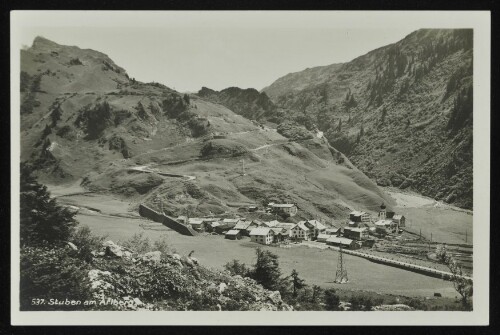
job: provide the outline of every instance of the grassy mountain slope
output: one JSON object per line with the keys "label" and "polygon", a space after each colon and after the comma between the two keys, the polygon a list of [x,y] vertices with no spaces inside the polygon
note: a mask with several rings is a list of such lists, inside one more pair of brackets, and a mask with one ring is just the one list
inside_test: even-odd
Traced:
{"label": "grassy mountain slope", "polygon": [[337,64],[310,69],[284,76],[263,90],[281,108],[285,109],[284,120],[292,120],[311,129],[318,128],[323,131],[331,144],[349,157],[354,164],[380,185],[414,189],[423,194],[466,208],[472,208],[472,30],[444,30],[422,29],[409,35],[399,42],[375,50],[344,64]]}
{"label": "grassy mountain slope", "polygon": [[[332,218],[343,219],[351,208],[375,210],[382,201],[392,206],[393,201],[340,153],[330,146],[320,134],[300,128],[300,136],[294,136],[296,128],[281,128],[277,131],[258,124],[217,103],[211,102],[194,95],[183,95],[157,83],[142,83],[128,77],[125,71],[115,64],[105,55],[99,52],[60,45],[42,38],[37,38],[32,47],[21,52],[21,160],[33,162],[41,181],[51,184],[74,182],[81,179],[84,186],[93,191],[114,193],[130,201],[132,207],[144,202],[154,206],[162,199],[164,210],[171,215],[179,215],[188,210],[192,216],[212,213],[233,215],[241,204],[256,203],[261,204],[271,201],[292,201],[298,204],[301,214],[296,219],[314,216],[328,220]],[[148,166],[157,170],[149,173],[133,170],[136,166]],[[242,115],[247,105],[234,105]]]}

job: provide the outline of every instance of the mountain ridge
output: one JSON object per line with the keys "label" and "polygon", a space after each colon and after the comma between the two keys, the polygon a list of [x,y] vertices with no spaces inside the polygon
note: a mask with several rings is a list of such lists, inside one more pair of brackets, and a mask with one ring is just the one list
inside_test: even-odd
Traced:
{"label": "mountain ridge", "polygon": [[[143,83],[129,77],[124,70],[103,54],[92,50],[65,46],[38,38],[34,47],[21,51],[21,159],[32,163],[40,181],[50,184],[58,184],[82,180],[82,185],[94,192],[110,193],[128,200],[134,209],[141,203],[153,206],[161,199],[166,213],[172,216],[183,215],[187,209],[194,215],[222,214],[231,216],[238,215],[236,203],[264,205],[271,201],[297,203],[301,212],[295,219],[318,217],[330,222],[334,219],[344,219],[347,211],[353,208],[376,211],[382,201],[391,206],[395,202],[361,172],[352,166],[345,157],[327,144],[320,133],[296,127],[281,129],[286,134],[243,117],[222,104],[191,94],[181,94],[160,83]],[[274,110],[266,95],[254,90],[241,90],[234,87],[231,92],[241,93],[240,100],[249,97],[250,105],[240,104],[238,99],[233,101],[240,112],[248,110],[256,116],[267,111],[260,109],[260,102]],[[155,171],[147,173],[133,167],[154,167]],[[190,174],[194,179],[180,178]],[[295,137],[297,131],[301,136]]]}
{"label": "mountain ridge", "polygon": [[375,49],[346,63],[319,67],[283,76],[263,90],[279,108],[285,110],[284,119],[292,120],[311,129],[319,127],[334,147],[342,152],[360,169],[380,185],[408,188],[428,196],[466,208],[472,207],[472,29],[421,29],[410,34],[398,42]]}

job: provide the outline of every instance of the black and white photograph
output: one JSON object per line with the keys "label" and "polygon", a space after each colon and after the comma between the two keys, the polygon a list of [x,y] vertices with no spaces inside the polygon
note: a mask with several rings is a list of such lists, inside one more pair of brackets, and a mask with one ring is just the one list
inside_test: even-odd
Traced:
{"label": "black and white photograph", "polygon": [[402,324],[488,324],[489,228],[489,97],[490,12],[190,11],[15,11],[11,13],[12,110],[12,318],[19,324],[70,324],[80,317],[90,324]]}

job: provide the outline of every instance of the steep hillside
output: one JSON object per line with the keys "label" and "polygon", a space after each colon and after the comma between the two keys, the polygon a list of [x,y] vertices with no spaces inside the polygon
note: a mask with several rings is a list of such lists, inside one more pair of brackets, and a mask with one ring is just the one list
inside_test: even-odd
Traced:
{"label": "steep hillside", "polygon": [[262,120],[264,119],[276,122],[276,118],[278,109],[265,93],[261,93],[254,89],[243,89],[235,87],[231,87],[220,91],[215,91],[205,87],[201,87],[203,88],[196,94],[206,100],[221,104],[232,110],[232,111],[249,119],[256,120]]}
{"label": "steep hillside", "polygon": [[[109,192],[127,199],[133,207],[143,202],[156,207],[160,198],[164,211],[171,215],[182,215],[188,210],[191,215],[216,214],[235,215],[241,204],[289,201],[296,202],[301,213],[296,219],[314,216],[326,220],[345,219],[347,212],[353,208],[375,211],[382,201],[391,206],[394,202],[369,179],[352,165],[346,157],[330,146],[319,131],[309,131],[298,125],[280,125],[277,130],[266,127],[237,114],[228,108],[195,95],[182,95],[159,83],[142,83],[131,78],[105,55],[99,52],[60,45],[42,38],[37,38],[32,47],[21,52],[21,159],[33,163],[39,179],[44,183],[53,184],[82,181],[82,185],[95,192]],[[274,108],[265,95],[246,90],[232,105],[225,100],[220,102],[247,116],[268,115]],[[239,104],[248,97],[249,105]],[[258,105],[262,110],[252,108]]]}
{"label": "steep hillside", "polygon": [[291,120],[312,129],[317,128],[324,132],[331,145],[347,155],[354,164],[380,185],[414,189],[423,194],[467,208],[472,207],[472,30],[436,30],[422,29],[409,35],[399,42],[377,49],[350,62],[315,68],[284,76],[263,90],[271,97],[278,107],[285,109],[284,121]]}

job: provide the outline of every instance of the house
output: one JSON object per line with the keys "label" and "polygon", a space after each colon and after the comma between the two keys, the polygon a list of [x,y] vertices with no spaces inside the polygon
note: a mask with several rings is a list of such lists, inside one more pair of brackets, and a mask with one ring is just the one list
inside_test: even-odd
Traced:
{"label": "house", "polygon": [[326,243],[327,239],[332,236],[332,235],[321,233],[323,234],[318,234],[317,239],[318,242],[322,242]]}
{"label": "house", "polygon": [[200,232],[201,231],[205,231],[206,223],[204,220],[205,219],[197,218],[189,218],[188,220],[188,224],[195,230]]}
{"label": "house", "polygon": [[384,220],[379,220],[376,222],[375,223],[376,232],[378,233],[382,233],[384,234],[388,232],[388,230],[392,230],[395,225],[393,221],[391,220],[386,220],[388,219]]}
{"label": "house", "polygon": [[353,222],[358,223],[362,222],[365,223],[369,223],[371,220],[370,215],[367,213],[360,211],[354,211],[349,214],[349,220]]}
{"label": "house", "polygon": [[295,223],[291,223],[281,222],[277,224],[276,227],[283,228],[283,230],[284,238],[287,239],[292,237],[292,230],[296,225]]}
{"label": "house", "polygon": [[325,232],[326,228],[322,223],[316,220],[308,220],[304,222],[306,226],[311,232],[311,238],[315,238],[321,233]]}
{"label": "house", "polygon": [[[249,236],[250,231],[255,228],[258,227],[262,226],[263,222],[258,220],[253,220],[249,223],[251,224],[246,228],[246,232],[244,234],[245,236]],[[243,235],[243,232],[242,233]]]}
{"label": "house", "polygon": [[219,234],[223,234],[227,231],[232,230],[235,226],[237,224],[233,223],[226,223],[222,222],[222,223],[214,228],[215,232]]}
{"label": "house", "polygon": [[346,227],[345,229],[344,227],[344,237],[352,239],[359,241],[368,239],[369,237],[369,232],[367,228],[350,228]]}
{"label": "house", "polygon": [[210,223],[219,221],[222,219],[220,218],[211,217],[207,218],[203,218],[203,219],[206,223]]}
{"label": "house", "polygon": [[280,222],[276,220],[272,220],[274,221],[264,222],[263,221],[262,226],[270,228],[276,227]]}
{"label": "house", "polygon": [[292,235],[291,237],[296,240],[311,240],[311,231],[307,228],[303,222],[300,222],[291,229]]}
{"label": "house", "polygon": [[274,239],[274,231],[270,229],[272,228],[262,227],[258,227],[253,229],[250,231],[250,237],[252,242],[268,245],[272,243]]}
{"label": "house", "polygon": [[271,210],[271,212],[279,214],[284,214],[290,216],[294,216],[297,214],[298,210],[295,204],[277,204],[272,202],[268,204],[268,205]]}
{"label": "house", "polygon": [[239,221],[234,227],[233,229],[236,230],[241,231],[239,232],[243,235],[247,235],[247,230],[250,226],[253,223],[250,221]]}
{"label": "house", "polygon": [[405,227],[405,216],[398,214],[397,214],[392,217],[392,221],[399,227]]}
{"label": "house", "polygon": [[234,229],[230,230],[225,233],[225,237],[226,239],[237,240],[241,239],[241,235],[240,230],[237,230]]}
{"label": "house", "polygon": [[327,228],[323,234],[330,235],[339,235],[340,233],[340,229],[338,228]]}
{"label": "house", "polygon": [[205,230],[210,233],[215,232],[215,228],[221,225],[221,223],[219,222],[211,222],[213,223],[209,223],[205,226]]}
{"label": "house", "polygon": [[277,227],[273,228],[269,228],[274,232],[274,238],[273,242],[276,243],[278,243],[284,241],[289,236],[286,236],[286,229],[284,228]]}
{"label": "house", "polygon": [[248,206],[247,210],[250,212],[254,212],[258,210],[258,207],[256,206]]}
{"label": "house", "polygon": [[231,224],[236,225],[241,219],[238,218],[234,219],[226,218],[227,219],[223,219],[222,224]]}
{"label": "house", "polygon": [[356,244],[355,241],[344,237],[331,236],[326,240],[326,244],[339,247],[352,249],[356,248]]}

